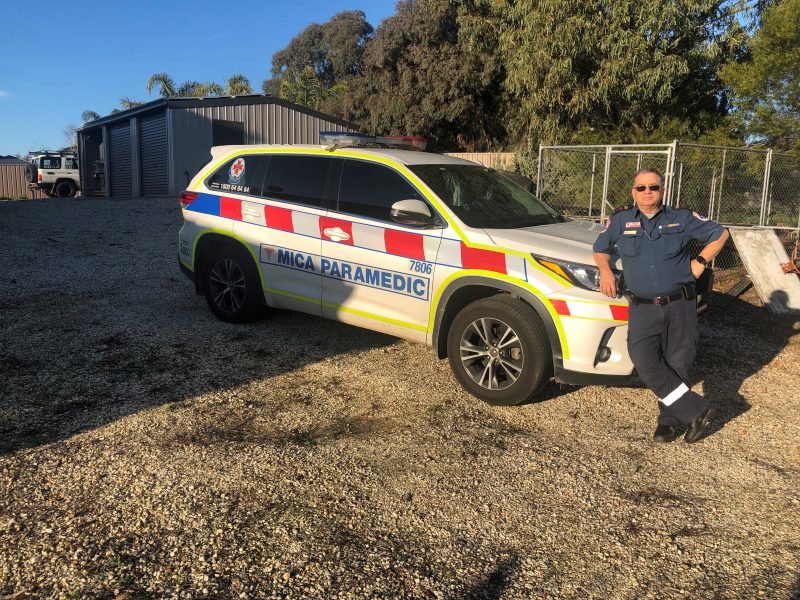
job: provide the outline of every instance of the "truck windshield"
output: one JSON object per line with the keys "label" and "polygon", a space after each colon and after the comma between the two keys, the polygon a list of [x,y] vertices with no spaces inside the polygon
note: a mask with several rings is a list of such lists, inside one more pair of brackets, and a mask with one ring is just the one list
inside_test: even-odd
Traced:
{"label": "truck windshield", "polygon": [[437,164],[409,165],[412,171],[442,199],[467,226],[478,228],[504,229],[519,228],[550,224],[565,220],[559,214],[542,203],[533,195],[492,169],[476,165]]}

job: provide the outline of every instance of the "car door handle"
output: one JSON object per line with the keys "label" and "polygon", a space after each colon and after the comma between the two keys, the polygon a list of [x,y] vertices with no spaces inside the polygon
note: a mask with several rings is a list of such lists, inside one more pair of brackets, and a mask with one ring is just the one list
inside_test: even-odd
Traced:
{"label": "car door handle", "polygon": [[323,230],[323,234],[330,239],[335,242],[346,241],[350,239],[350,235],[345,232],[345,231],[338,227],[331,228],[326,228]]}

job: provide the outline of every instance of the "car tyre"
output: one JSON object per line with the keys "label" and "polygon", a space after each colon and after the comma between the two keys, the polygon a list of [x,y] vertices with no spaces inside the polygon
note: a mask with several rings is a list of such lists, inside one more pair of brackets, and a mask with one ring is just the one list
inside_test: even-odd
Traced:
{"label": "car tyre", "polygon": [[449,328],[447,342],[448,357],[452,371],[459,382],[469,393],[492,405],[511,406],[530,402],[548,382],[552,367],[551,351],[542,322],[532,307],[518,299],[501,295],[476,301],[468,305],[457,314]]}
{"label": "car tyre", "polygon": [[201,271],[204,295],[211,310],[221,320],[233,323],[244,323],[256,320],[262,313],[263,292],[260,279],[252,260],[245,249],[226,244],[215,248],[209,253]]}
{"label": "car tyre", "polygon": [[76,187],[72,182],[68,181],[61,181],[56,184],[55,189],[55,195],[60,198],[66,198],[75,196]]}

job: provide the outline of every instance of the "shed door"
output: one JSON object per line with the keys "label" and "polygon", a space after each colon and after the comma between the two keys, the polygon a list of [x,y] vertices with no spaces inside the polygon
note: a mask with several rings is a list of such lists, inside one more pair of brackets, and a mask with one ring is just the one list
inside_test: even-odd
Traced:
{"label": "shed door", "polygon": [[129,123],[110,127],[110,150],[109,154],[110,160],[110,188],[112,196],[132,196],[131,151],[131,144]]}
{"label": "shed door", "polygon": [[140,122],[140,154],[141,176],[141,188],[143,196],[168,195],[167,142],[165,113],[147,118],[143,118]]}

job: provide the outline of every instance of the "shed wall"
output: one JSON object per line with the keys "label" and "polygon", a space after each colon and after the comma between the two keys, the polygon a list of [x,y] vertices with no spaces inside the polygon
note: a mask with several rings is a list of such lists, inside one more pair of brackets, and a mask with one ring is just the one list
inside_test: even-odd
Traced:
{"label": "shed wall", "polygon": [[171,163],[173,167],[170,177],[170,195],[175,195],[185,189],[198,170],[206,164],[210,158],[209,150],[212,145],[212,123],[214,119],[242,122],[244,126],[244,144],[320,144],[319,131],[347,131],[347,127],[276,104],[254,104],[250,105],[204,107],[179,109],[169,108],[168,127],[171,127]]}
{"label": "shed wall", "polygon": [[11,165],[0,165],[0,198],[17,198],[40,199],[48,197],[42,190],[31,190],[27,187],[27,183],[25,177],[25,164],[13,164]]}

